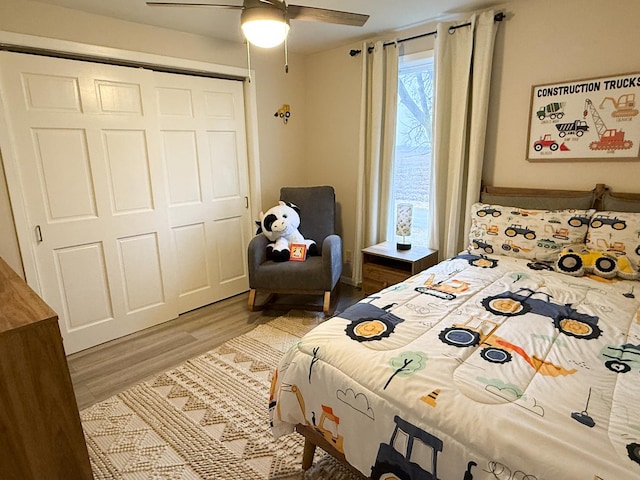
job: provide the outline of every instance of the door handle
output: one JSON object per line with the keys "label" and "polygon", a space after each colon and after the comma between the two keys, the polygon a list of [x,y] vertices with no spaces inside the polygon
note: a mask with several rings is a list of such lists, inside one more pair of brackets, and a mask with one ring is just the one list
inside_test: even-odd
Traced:
{"label": "door handle", "polygon": [[43,239],[40,225],[36,225],[35,229],[36,239],[38,243],[42,243]]}
{"label": "door handle", "polygon": [[245,208],[248,209],[249,207],[249,201],[248,196],[246,196],[244,197],[245,201]]}

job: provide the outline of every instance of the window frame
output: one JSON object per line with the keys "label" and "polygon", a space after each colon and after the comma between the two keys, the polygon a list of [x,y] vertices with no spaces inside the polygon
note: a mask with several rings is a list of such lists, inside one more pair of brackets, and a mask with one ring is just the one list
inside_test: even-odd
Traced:
{"label": "window frame", "polygon": [[[405,202],[404,200],[398,200],[396,196],[395,176],[396,162],[396,153],[398,130],[398,117],[396,113],[396,130],[394,138],[394,145],[393,170],[391,174],[390,196],[387,215],[389,219],[386,235],[387,241],[398,241],[396,234],[396,208],[398,201]],[[400,75],[411,72],[412,67],[406,64],[412,64],[416,65],[416,70],[420,69],[420,65],[431,63],[431,69],[434,69],[435,51],[431,49],[408,53],[405,55],[400,55],[398,63],[398,82],[400,82]],[[431,143],[430,150],[430,170],[433,171],[433,146]],[[425,242],[416,243],[414,239],[412,243],[423,246],[427,246]],[[434,84],[434,95],[435,93],[435,71],[433,80]],[[434,120],[432,108],[432,126]],[[398,98],[398,109],[400,102]],[[427,220],[428,225],[431,220]]]}

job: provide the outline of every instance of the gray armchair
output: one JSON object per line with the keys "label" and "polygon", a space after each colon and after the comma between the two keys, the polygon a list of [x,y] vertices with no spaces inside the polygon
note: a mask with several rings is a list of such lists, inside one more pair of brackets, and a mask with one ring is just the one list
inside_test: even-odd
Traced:
{"label": "gray armchair", "polygon": [[342,267],[342,240],[335,232],[336,208],[334,188],[330,186],[316,186],[314,187],[282,187],[280,193],[280,199],[295,204],[300,210],[301,223],[298,231],[306,238],[314,240],[318,246],[319,256],[308,256],[304,262],[289,261],[277,262],[267,259],[266,248],[269,241],[263,234],[256,235],[248,245],[248,260],[250,292],[249,297],[249,310],[256,310],[256,295],[258,291],[274,294],[305,294],[324,295],[322,309],[325,315],[330,313],[331,296],[340,278]]}

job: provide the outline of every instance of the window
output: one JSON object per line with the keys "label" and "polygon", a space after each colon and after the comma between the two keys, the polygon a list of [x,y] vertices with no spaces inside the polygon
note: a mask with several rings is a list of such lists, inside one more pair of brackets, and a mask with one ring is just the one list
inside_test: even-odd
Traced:
{"label": "window", "polygon": [[400,204],[412,204],[411,244],[427,246],[429,235],[428,229],[429,221],[429,204],[431,173],[432,131],[434,81],[433,52],[423,52],[400,57],[398,85],[398,101],[396,131],[396,138],[393,183],[391,189],[392,211],[389,217],[395,219],[389,227],[388,238],[395,238],[397,242],[405,243],[396,234],[396,213]]}

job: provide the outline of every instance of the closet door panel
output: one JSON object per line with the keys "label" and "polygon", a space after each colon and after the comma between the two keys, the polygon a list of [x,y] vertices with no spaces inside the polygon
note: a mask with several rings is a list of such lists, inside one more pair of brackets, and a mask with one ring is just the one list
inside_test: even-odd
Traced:
{"label": "closet door panel", "polygon": [[242,86],[241,82],[203,78],[194,79],[190,82],[178,75],[156,73],[156,95],[158,107],[168,194],[170,199],[169,220],[176,246],[179,275],[179,309],[183,312],[248,290],[248,282],[246,249],[250,235],[249,226],[251,222],[248,207],[248,168]]}
{"label": "closet door panel", "polygon": [[149,70],[5,52],[0,52],[0,91],[16,166],[19,176],[7,180],[17,183],[29,225],[18,230],[33,234],[19,242],[32,248],[39,294],[57,311],[67,353],[72,353],[173,318],[184,312],[248,290],[246,249],[252,229],[248,207],[248,167],[242,82],[155,72]]}
{"label": "closet door panel", "polygon": [[0,83],[14,149],[19,157],[20,184],[32,238],[27,239],[33,249],[41,296],[58,314],[66,352],[72,353],[178,316],[175,276],[175,258],[168,225],[163,168],[159,156],[157,120],[151,71],[3,52],[1,56]]}

